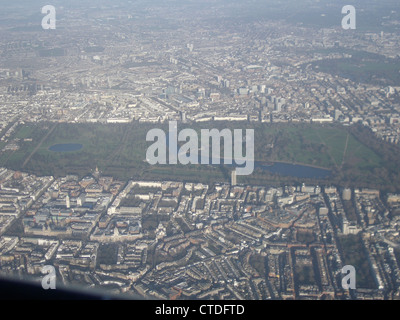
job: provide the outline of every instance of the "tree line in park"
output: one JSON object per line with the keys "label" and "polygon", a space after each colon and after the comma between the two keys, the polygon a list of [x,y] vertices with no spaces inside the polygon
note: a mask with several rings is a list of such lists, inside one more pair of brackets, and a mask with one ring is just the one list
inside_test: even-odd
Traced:
{"label": "tree line in park", "polygon": [[359,174],[360,178],[364,178],[366,184],[369,184],[383,191],[390,192],[400,192],[400,149],[398,145],[395,145],[377,138],[373,132],[368,128],[358,123],[357,125],[349,127],[350,133],[360,142],[371,149],[383,159],[383,165],[375,168],[370,171],[357,172],[357,168],[350,168],[343,170],[342,175],[349,173],[350,170],[354,170],[353,174],[355,175]]}

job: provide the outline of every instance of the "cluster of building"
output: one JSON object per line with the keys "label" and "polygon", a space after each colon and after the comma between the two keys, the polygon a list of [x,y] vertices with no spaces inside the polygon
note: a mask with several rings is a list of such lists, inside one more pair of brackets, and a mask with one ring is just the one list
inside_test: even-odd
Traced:
{"label": "cluster of building", "polygon": [[[104,176],[97,170],[83,179],[73,176],[58,178],[47,177],[43,178],[1,168],[1,200],[12,199],[18,210],[11,214],[7,211],[1,211],[2,225],[0,241],[0,273],[12,276],[40,278],[42,268],[46,265],[56,266],[57,280],[66,285],[72,284],[90,288],[106,288],[115,292],[156,299],[202,298],[213,299],[332,299],[338,298],[377,299],[397,298],[399,294],[399,216],[400,196],[393,193],[382,199],[378,190],[364,189],[341,189],[308,185],[276,187],[223,184],[208,185],[199,183],[164,181],[129,181],[124,183]],[[340,244],[349,237],[355,237],[368,260],[368,264],[356,265],[360,272],[371,275],[371,281],[363,283],[353,293],[341,287],[341,269],[348,261],[348,249]],[[30,190],[28,202],[24,197],[24,184]]]}
{"label": "cluster of building", "polygon": [[[394,143],[399,142],[399,87],[377,79],[377,84],[360,84],[339,76],[321,72],[311,65],[317,61],[352,58],[360,48],[369,54],[377,54],[386,59],[396,58],[400,39],[397,33],[383,32],[379,34],[344,32],[340,27],[319,29],[272,21],[255,22],[243,25],[239,31],[227,22],[211,23],[210,29],[205,28],[201,21],[186,21],[176,32],[167,34],[149,25],[147,34],[141,31],[148,22],[127,17],[119,17],[132,27],[127,31],[119,25],[108,26],[90,31],[93,39],[84,44],[80,41],[82,30],[75,17],[76,25],[67,26],[67,38],[46,32],[46,41],[53,43],[49,50],[60,50],[60,54],[48,56],[38,49],[43,43],[43,33],[20,33],[17,39],[5,29],[0,63],[8,68],[0,69],[0,101],[1,127],[6,134],[2,139],[7,140],[7,133],[14,123],[36,121],[119,123],[137,121],[155,123],[173,120],[194,121],[225,120],[234,121],[285,122],[337,122],[348,124],[360,122],[369,127],[381,138]],[[36,66],[24,69],[8,60],[10,56],[25,58],[35,56]],[[98,25],[99,20],[87,21]],[[81,12],[72,12],[80,17]],[[65,32],[58,29],[57,34]]]}

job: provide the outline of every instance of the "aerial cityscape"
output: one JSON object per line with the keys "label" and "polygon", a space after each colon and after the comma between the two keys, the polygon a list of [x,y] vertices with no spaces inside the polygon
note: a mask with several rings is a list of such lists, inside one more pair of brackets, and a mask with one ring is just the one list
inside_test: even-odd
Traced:
{"label": "aerial cityscape", "polygon": [[[214,300],[400,300],[400,2],[396,1],[285,1],[184,0],[176,1],[84,1],[54,1],[42,12],[43,4],[32,0],[3,5],[0,20],[0,277],[42,281],[44,266],[53,266],[57,284],[146,299],[169,300],[209,299]],[[351,28],[344,28],[343,6],[352,5],[358,17]],[[344,266],[355,267],[354,287],[343,286]]]}

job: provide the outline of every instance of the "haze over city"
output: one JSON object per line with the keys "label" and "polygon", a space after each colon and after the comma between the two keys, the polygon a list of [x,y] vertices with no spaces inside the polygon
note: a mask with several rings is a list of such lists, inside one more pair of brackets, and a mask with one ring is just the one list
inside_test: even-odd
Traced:
{"label": "haze over city", "polygon": [[[229,0],[133,1],[82,1],[20,1],[16,3],[1,1],[0,26],[0,274],[3,278],[30,280],[43,285],[44,266],[50,266],[57,284],[137,299],[174,300],[398,300],[400,293],[400,90],[400,6],[398,1],[235,1]],[[343,286],[344,266],[353,266],[356,273],[353,287]]]}

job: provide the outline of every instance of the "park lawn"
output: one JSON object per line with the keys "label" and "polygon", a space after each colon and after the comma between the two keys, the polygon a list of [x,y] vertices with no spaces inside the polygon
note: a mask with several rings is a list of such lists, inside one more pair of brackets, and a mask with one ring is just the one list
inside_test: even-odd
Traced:
{"label": "park lawn", "polygon": [[[47,138],[43,139],[55,124],[28,124],[17,129],[14,136],[32,138],[31,142],[20,140],[20,149],[12,153],[4,152],[0,154],[0,165],[16,170],[24,170],[39,175],[51,175],[60,176],[72,173],[82,175],[89,174],[96,166],[106,175],[113,175],[118,178],[127,179],[134,177],[157,179],[188,180],[193,179],[200,182],[230,181],[230,168],[199,165],[175,165],[165,166],[159,165],[151,166],[145,162],[147,148],[154,142],[146,142],[146,133],[155,126],[168,131],[168,124],[144,124],[135,122],[128,124],[75,124],[59,123]],[[305,124],[267,124],[243,122],[238,123],[226,122],[212,122],[197,124],[179,124],[178,129],[192,128],[200,134],[201,128],[231,129],[255,129],[255,159],[259,161],[277,161],[308,165],[340,171],[343,166],[347,173],[341,177],[356,181],[367,182],[380,180],[367,175],[372,171],[387,166],[380,156],[354,138],[347,127],[335,125]],[[53,152],[48,150],[53,144],[78,143],[84,145],[81,150],[69,152]],[[248,177],[238,177],[238,183],[253,182],[262,183],[267,177],[266,173],[255,172]],[[23,168],[20,167],[42,140],[44,141]]]}
{"label": "park lawn", "polygon": [[368,261],[367,252],[365,249],[360,235],[350,235],[346,236],[340,236],[339,240],[343,255],[343,261],[344,265],[349,265],[353,266],[356,270],[356,280],[357,288],[361,288],[376,289],[376,285],[371,269],[371,267]]}
{"label": "park lawn", "polygon": [[15,133],[14,138],[21,139],[31,138],[33,133],[34,132],[36,128],[34,125],[29,124],[22,127]]}
{"label": "park lawn", "polygon": [[[299,129],[288,131],[289,135],[289,141],[281,150],[278,161],[289,161],[306,164],[314,165],[326,168],[332,168],[340,165],[342,161],[347,137],[347,131],[342,131],[335,128],[311,126],[302,130]],[[312,148],[314,150],[320,152],[312,152]],[[308,149],[303,146],[310,146]]]}
{"label": "park lawn", "polygon": [[361,144],[352,136],[350,136],[346,153],[345,160],[346,162],[350,162],[354,159],[357,160],[357,166],[362,170],[370,170],[374,168],[378,168],[384,166],[382,158],[369,148],[365,145]]}

